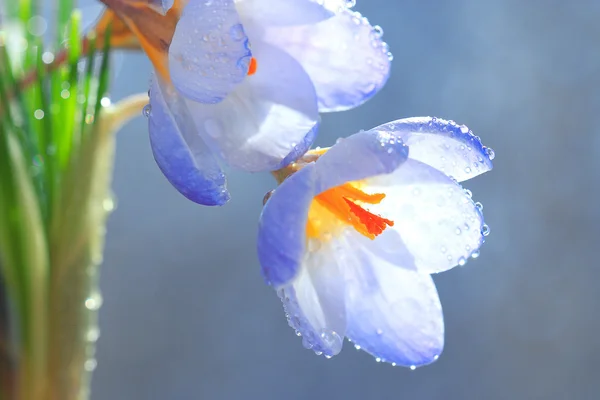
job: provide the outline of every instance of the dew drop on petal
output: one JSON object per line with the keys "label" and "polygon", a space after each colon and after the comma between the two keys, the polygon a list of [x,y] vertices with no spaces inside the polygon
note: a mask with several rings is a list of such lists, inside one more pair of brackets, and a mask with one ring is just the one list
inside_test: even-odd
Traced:
{"label": "dew drop on petal", "polygon": [[490,233],[490,229],[488,225],[486,224],[485,223],[482,227],[481,232],[483,236],[488,236]]}
{"label": "dew drop on petal", "polygon": [[143,116],[148,117],[150,116],[151,112],[151,108],[150,104],[148,104],[143,107],[142,112]]}
{"label": "dew drop on petal", "polygon": [[460,257],[458,260],[458,265],[460,266],[464,266],[466,263],[466,259],[464,257]]}

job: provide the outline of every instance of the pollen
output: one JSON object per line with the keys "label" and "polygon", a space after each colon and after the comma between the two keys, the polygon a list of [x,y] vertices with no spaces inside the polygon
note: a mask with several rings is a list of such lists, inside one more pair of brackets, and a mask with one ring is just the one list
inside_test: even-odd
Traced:
{"label": "pollen", "polygon": [[332,235],[337,233],[346,226],[350,226],[363,235],[373,240],[387,228],[393,226],[394,222],[366,210],[362,205],[371,204],[378,204],[385,198],[385,194],[368,194],[358,188],[356,183],[348,183],[328,190],[315,197],[310,208],[306,229],[307,237],[311,238],[326,239]]}
{"label": "pollen", "polygon": [[258,67],[256,58],[252,57],[250,61],[248,73],[247,75],[250,76],[254,75],[257,71],[257,67]]}

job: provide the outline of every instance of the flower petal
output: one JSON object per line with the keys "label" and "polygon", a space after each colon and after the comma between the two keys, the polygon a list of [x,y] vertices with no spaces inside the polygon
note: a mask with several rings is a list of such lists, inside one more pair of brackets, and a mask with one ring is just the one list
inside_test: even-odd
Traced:
{"label": "flower petal", "polygon": [[395,225],[391,228],[400,234],[399,242],[403,242],[414,258],[415,265],[420,273],[433,273],[445,271],[457,265],[464,265],[470,256],[477,252],[484,240],[483,231],[486,227],[480,210],[473,202],[469,193],[442,172],[424,163],[409,159],[391,174],[366,180],[366,191],[374,193],[385,193],[386,197],[380,204],[367,207],[370,211],[393,221]]}
{"label": "flower petal", "polygon": [[196,133],[196,129],[186,107],[184,102],[173,87],[160,83],[156,76],[153,80],[150,95],[149,134],[154,157],[163,174],[177,190],[190,200],[203,205],[223,205],[229,200],[225,177],[217,162],[204,142]]}
{"label": "flower petal", "polygon": [[308,165],[285,180],[275,191],[266,204],[260,217],[258,237],[258,255],[263,274],[268,283],[278,287],[288,284],[298,273],[305,255],[306,245],[306,227],[309,208],[314,196],[331,188],[345,183],[383,174],[388,174],[393,171],[407,159],[407,149],[400,141],[385,134],[379,135],[363,132],[342,140],[335,145],[314,164]]}
{"label": "flower petal", "polygon": [[292,281],[298,273],[306,251],[306,226],[308,218],[308,210],[315,195],[315,165],[310,164],[288,178],[276,189],[265,205],[260,217],[257,246],[259,259],[262,269],[262,273],[267,283],[278,288]]}
{"label": "flower petal", "polygon": [[326,112],[346,110],[360,105],[376,94],[387,81],[390,71],[391,57],[387,45],[381,39],[381,29],[372,27],[366,19],[356,12],[345,10],[334,17],[315,25],[309,25],[293,27],[271,27],[266,29],[264,40],[285,50],[299,61],[311,78],[316,88],[319,99],[319,111]]}
{"label": "flower petal", "polygon": [[287,0],[283,1],[279,0],[275,1],[271,0],[242,0],[235,3],[239,12],[245,20],[249,20],[253,24],[265,26],[283,26],[307,24],[313,24],[332,17],[339,8],[339,4],[335,4],[330,0],[325,4],[312,0]]}
{"label": "flower petal", "polygon": [[[409,267],[390,262],[389,258],[397,252],[397,243],[392,240],[380,240],[384,235],[372,241],[356,233],[348,243],[348,253],[341,267],[345,273],[345,296],[347,315],[347,327],[346,336],[358,346],[381,361],[407,366],[421,366],[435,361],[442,352],[444,343],[444,327],[441,306],[434,283],[429,275],[420,273]],[[398,254],[397,261],[404,259],[404,254]]]}
{"label": "flower petal", "polygon": [[300,273],[293,282],[280,290],[279,294],[283,302],[290,326],[303,336],[303,346],[312,349],[318,354],[322,353],[327,356],[332,356],[337,354],[341,351],[346,328],[346,312],[344,302],[344,283],[342,274],[335,258],[336,250],[330,248],[334,242],[330,242],[318,251],[310,252],[304,261]]}
{"label": "flower petal", "polygon": [[428,117],[414,117],[391,122],[372,129],[372,131],[391,133],[401,138],[410,148],[410,158],[426,163],[452,177],[460,182],[474,177],[492,169],[492,161],[494,154],[492,150],[482,145],[480,138],[476,136],[464,125],[460,126],[452,121]]}
{"label": "flower petal", "polygon": [[344,139],[341,139],[317,161],[319,180],[317,184],[317,194],[330,188],[350,182],[393,172],[403,163],[407,160],[409,153],[409,148],[394,136],[384,133],[375,135],[371,132],[361,132]]}
{"label": "flower petal", "polygon": [[169,50],[169,65],[171,78],[174,86],[187,97],[198,102],[213,104],[221,101],[239,85],[247,76],[252,55],[247,36],[241,23],[233,0],[214,0],[210,1],[190,1],[184,9],[174,34]]}
{"label": "flower petal", "polygon": [[210,105],[188,102],[188,106],[201,133],[207,142],[226,162],[235,167],[253,172],[278,169],[285,158],[305,142],[307,135],[314,138],[314,130],[319,120],[315,90],[309,78],[299,64],[283,51],[267,45],[257,45],[254,52],[257,60],[257,71],[238,87],[222,103]]}

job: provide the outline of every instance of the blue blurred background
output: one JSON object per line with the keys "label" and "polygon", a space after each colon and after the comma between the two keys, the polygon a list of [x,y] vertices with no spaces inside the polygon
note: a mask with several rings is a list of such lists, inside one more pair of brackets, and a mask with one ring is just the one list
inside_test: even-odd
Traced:
{"label": "blue blurred background", "polygon": [[[379,363],[347,344],[340,355],[328,361],[304,349],[286,322],[279,299],[261,280],[255,249],[257,222],[264,194],[275,186],[268,174],[231,173],[229,183],[233,201],[223,208],[203,208],[187,201],[168,185],[153,161],[142,116],[119,133],[114,189],[119,205],[110,220],[101,284],[104,296],[97,367],[93,382],[93,399],[354,399],[596,399],[600,388],[600,349],[597,275],[600,223],[598,180],[600,176],[600,80],[600,3],[596,0],[452,0],[360,0],[355,8],[381,27],[395,57],[391,81],[375,99],[355,111],[325,116],[318,145],[330,145],[337,138],[402,117],[432,115],[466,124],[497,153],[494,171],[465,184],[482,203],[491,232],[479,259],[435,277],[445,314],[447,347],[437,363],[414,371]],[[116,56],[113,99],[147,89],[151,65],[141,54]]]}

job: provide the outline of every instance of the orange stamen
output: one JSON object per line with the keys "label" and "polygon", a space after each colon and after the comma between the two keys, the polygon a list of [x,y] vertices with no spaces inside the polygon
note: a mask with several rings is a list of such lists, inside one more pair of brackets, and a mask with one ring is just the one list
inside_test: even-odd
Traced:
{"label": "orange stamen", "polygon": [[248,76],[251,76],[255,74],[257,70],[257,62],[256,58],[252,57],[249,65]]}
{"label": "orange stamen", "polygon": [[393,226],[395,222],[381,217],[369,212],[346,198],[344,198],[349,207],[351,212],[357,216],[368,232],[369,234],[373,235],[373,238],[379,235],[389,226]]}
{"label": "orange stamen", "polygon": [[348,183],[328,190],[315,197],[309,211],[309,216],[306,228],[307,236],[313,238],[321,238],[325,235],[330,233],[345,225],[350,225],[360,233],[372,240],[379,235],[389,226],[393,226],[394,222],[369,212],[357,203],[378,204],[385,198],[385,194],[368,194],[359,189],[352,183]]}

